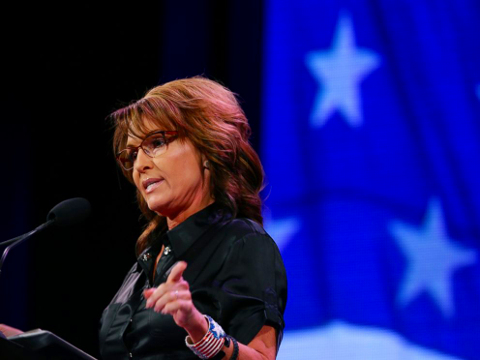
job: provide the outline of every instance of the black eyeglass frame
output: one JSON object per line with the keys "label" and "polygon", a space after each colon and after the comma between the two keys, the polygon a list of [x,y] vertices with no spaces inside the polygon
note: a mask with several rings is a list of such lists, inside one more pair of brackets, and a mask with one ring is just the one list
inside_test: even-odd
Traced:
{"label": "black eyeglass frame", "polygon": [[116,159],[119,164],[124,170],[129,171],[133,169],[135,159],[128,157],[132,164],[128,169],[120,159],[122,153],[126,153],[130,152],[132,154],[137,151],[141,148],[145,154],[151,158],[155,158],[157,156],[152,156],[149,151],[144,148],[143,145],[146,140],[155,135],[161,134],[166,147],[170,143],[178,138],[178,131],[167,131],[162,130],[156,131],[147,134],[139,145],[134,147],[133,146],[125,148],[116,154]]}

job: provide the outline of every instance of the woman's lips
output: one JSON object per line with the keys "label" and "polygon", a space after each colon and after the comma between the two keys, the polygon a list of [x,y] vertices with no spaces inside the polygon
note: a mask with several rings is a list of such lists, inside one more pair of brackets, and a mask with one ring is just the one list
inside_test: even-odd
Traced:
{"label": "woman's lips", "polygon": [[161,178],[150,178],[143,181],[142,184],[145,190],[146,194],[148,194],[155,190],[161,183],[164,180]]}

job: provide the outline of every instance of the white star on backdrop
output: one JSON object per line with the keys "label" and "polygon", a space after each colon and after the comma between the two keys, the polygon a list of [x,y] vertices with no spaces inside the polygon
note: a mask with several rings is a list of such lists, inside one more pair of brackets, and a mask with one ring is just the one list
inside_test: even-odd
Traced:
{"label": "white star on backdrop", "polygon": [[354,29],[350,17],[343,14],[339,20],[331,49],[322,51],[313,51],[307,54],[305,61],[312,75],[318,81],[319,87],[310,118],[311,126],[316,127],[322,127],[335,110],[340,111],[347,123],[352,127],[357,127],[361,125],[363,120],[361,105],[360,83],[373,71],[380,66],[380,57],[372,51],[356,47]]}
{"label": "white star on backdrop", "polygon": [[437,199],[431,199],[423,223],[419,228],[399,221],[394,221],[390,224],[389,229],[406,258],[407,262],[407,268],[396,300],[404,307],[422,292],[426,291],[436,303],[445,317],[451,317],[455,312],[452,287],[454,272],[461,267],[471,265],[476,262],[477,256],[475,251],[462,246],[448,236],[440,203]]}

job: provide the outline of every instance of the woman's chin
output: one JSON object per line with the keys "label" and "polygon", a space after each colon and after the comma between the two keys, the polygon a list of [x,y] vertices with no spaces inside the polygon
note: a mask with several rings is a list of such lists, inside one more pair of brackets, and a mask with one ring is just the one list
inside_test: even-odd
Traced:
{"label": "woman's chin", "polygon": [[148,208],[152,211],[160,215],[163,215],[165,207],[160,204],[157,202],[151,201],[147,201]]}
{"label": "woman's chin", "polygon": [[168,215],[171,211],[169,211],[169,206],[163,202],[155,201],[147,201],[147,204],[150,210],[161,216],[163,216],[167,217]]}

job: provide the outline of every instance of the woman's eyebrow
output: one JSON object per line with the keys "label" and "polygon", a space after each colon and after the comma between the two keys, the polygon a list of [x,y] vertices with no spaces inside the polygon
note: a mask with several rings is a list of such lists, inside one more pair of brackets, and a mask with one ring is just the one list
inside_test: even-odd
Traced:
{"label": "woman's eyebrow", "polygon": [[[142,139],[138,138],[138,140],[135,136],[135,138],[129,136],[127,140],[126,147],[137,147],[142,141]],[[138,145],[133,145],[136,143],[138,143]]]}

